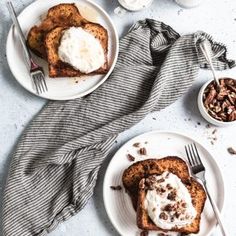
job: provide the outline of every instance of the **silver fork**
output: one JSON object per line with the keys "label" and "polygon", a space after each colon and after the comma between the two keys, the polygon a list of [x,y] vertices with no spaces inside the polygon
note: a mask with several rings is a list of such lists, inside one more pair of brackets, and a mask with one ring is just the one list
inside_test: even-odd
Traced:
{"label": "silver fork", "polygon": [[208,190],[205,177],[205,173],[206,171],[204,166],[199,155],[197,148],[195,143],[184,146],[187,155],[188,161],[190,165],[191,172],[193,176],[194,177],[202,182],[203,184],[209,200],[211,204],[217,220],[222,232],[222,236],[226,236],[230,234],[226,234],[226,231],[221,219],[220,213],[216,204],[212,198]]}
{"label": "silver fork", "polygon": [[10,15],[15,27],[16,27],[18,33],[24,50],[29,68],[30,75],[33,81],[37,94],[39,94],[47,91],[48,89],[46,84],[44,72],[42,67],[41,67],[35,63],[26,44],[26,41],[19,23],[13,6],[11,1],[9,1],[8,0],[7,5]]}

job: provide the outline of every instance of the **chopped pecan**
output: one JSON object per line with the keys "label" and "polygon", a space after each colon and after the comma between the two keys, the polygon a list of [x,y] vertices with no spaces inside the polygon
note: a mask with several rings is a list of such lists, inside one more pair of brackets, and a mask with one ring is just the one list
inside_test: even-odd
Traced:
{"label": "chopped pecan", "polygon": [[175,201],[177,194],[177,192],[175,188],[174,190],[173,190],[168,194],[167,199],[172,200],[170,201]]}
{"label": "chopped pecan", "polygon": [[235,155],[236,155],[236,150],[234,148],[230,147],[227,149],[230,154]]}
{"label": "chopped pecan", "polygon": [[113,190],[122,190],[122,187],[119,185],[115,186],[111,186],[109,187]]}
{"label": "chopped pecan", "polygon": [[232,91],[236,93],[236,87],[231,84],[227,84],[227,87]]}
{"label": "chopped pecan", "polygon": [[213,100],[216,96],[217,94],[216,90],[214,88],[210,89],[210,90],[207,96],[206,95],[205,103],[204,101],[205,106],[208,106]]}
{"label": "chopped pecan", "polygon": [[236,120],[236,111],[232,111],[234,112],[230,113],[229,117],[229,121],[233,121]]}
{"label": "chopped pecan", "polygon": [[138,142],[136,143],[134,143],[133,146],[136,147],[140,147],[140,143]]}
{"label": "chopped pecan", "polygon": [[232,105],[234,105],[236,99],[230,94],[229,93],[228,98],[229,100]]}
{"label": "chopped pecan", "polygon": [[158,194],[161,193],[165,193],[166,191],[164,188],[160,187],[156,187],[156,191]]}
{"label": "chopped pecan", "polygon": [[147,153],[146,149],[147,148],[143,147],[142,148],[141,147],[139,151],[140,155],[146,155]]}
{"label": "chopped pecan", "polygon": [[181,214],[181,211],[176,211],[174,215],[176,218],[179,218]]}
{"label": "chopped pecan", "polygon": [[129,161],[135,161],[135,157],[130,154],[127,154],[127,157]]}
{"label": "chopped pecan", "polygon": [[167,220],[168,219],[168,215],[164,212],[161,212],[159,216],[160,219]]}
{"label": "chopped pecan", "polygon": [[166,188],[169,190],[173,189],[173,188],[169,183],[168,185],[167,183]]}
{"label": "chopped pecan", "polygon": [[165,181],[165,180],[166,179],[162,178],[156,181],[157,183],[161,183]]}
{"label": "chopped pecan", "polygon": [[217,131],[217,129],[214,129],[212,132],[213,136]]}
{"label": "chopped pecan", "polygon": [[169,212],[174,210],[175,206],[170,204],[168,204],[162,209],[165,211]]}

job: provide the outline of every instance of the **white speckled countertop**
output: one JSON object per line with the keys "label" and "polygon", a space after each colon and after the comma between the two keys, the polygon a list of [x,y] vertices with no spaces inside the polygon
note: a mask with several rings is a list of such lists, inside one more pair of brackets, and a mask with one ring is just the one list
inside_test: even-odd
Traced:
{"label": "white speckled countertop", "polygon": [[[217,128],[216,136],[217,140],[211,145],[213,128],[206,129],[206,123],[199,113],[196,102],[197,94],[201,85],[212,76],[209,71],[200,71],[198,79],[186,95],[166,109],[149,115],[137,125],[120,135],[118,142],[114,150],[115,151],[125,142],[136,135],[150,130],[161,129],[179,131],[183,131],[188,134],[194,134],[201,138],[203,141],[215,155],[216,160],[223,171],[225,181],[226,193],[224,214],[223,217],[229,232],[231,236],[236,236],[235,212],[236,206],[236,157],[227,153],[227,147],[232,146],[236,147],[236,127],[222,128]],[[138,20],[148,17],[162,21],[170,25],[177,31],[182,34],[193,32],[199,30],[203,30],[213,35],[215,39],[224,43],[228,46],[229,58],[236,59],[236,0],[205,0],[201,6],[193,9],[184,9],[175,4],[173,0],[155,0],[149,9],[138,13],[128,13],[122,17],[117,16],[113,12],[118,5],[117,0],[96,0],[110,15],[114,21],[120,35],[125,34],[131,25]],[[27,124],[40,109],[44,105],[46,101],[30,94],[18,84],[12,75],[8,67],[5,55],[5,44],[8,30],[11,22],[6,7],[2,5],[0,9],[0,56],[0,153],[0,183],[1,189],[0,202],[2,202],[2,193],[8,169],[12,151],[20,135]],[[104,163],[100,172],[94,196],[80,213],[58,227],[50,236],[98,236],[118,235],[109,221],[104,208],[102,194],[102,185],[104,173],[107,165],[112,155],[112,153]],[[32,1],[30,0],[13,1],[18,13]],[[225,72],[219,73],[236,77],[236,68]],[[221,235],[219,230],[216,229],[215,236]]]}

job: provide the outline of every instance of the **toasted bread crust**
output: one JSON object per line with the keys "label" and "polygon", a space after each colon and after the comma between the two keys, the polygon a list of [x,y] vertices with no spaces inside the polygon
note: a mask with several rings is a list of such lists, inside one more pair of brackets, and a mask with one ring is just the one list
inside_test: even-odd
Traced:
{"label": "toasted bread crust", "polygon": [[[137,206],[138,194],[139,183],[141,179],[150,176],[148,175],[158,174],[156,175],[161,174],[165,171],[169,171],[176,175],[181,179],[186,181],[189,180],[189,174],[188,167],[184,161],[180,158],[175,156],[169,156],[164,158],[158,159],[149,159],[142,161],[137,162],[132,165],[124,171],[122,178],[122,180],[123,184],[130,196],[131,197],[134,208],[136,209]],[[178,167],[178,171],[176,171],[176,167]]]}

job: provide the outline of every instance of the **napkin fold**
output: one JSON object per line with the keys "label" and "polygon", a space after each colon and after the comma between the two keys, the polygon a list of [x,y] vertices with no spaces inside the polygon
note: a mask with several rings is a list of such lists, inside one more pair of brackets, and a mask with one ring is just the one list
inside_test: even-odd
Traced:
{"label": "napkin fold", "polygon": [[72,216],[81,210],[92,195],[98,172],[102,162],[108,154],[118,134],[122,132],[141,120],[150,112],[161,110],[178,99],[192,84],[198,73],[200,67],[207,66],[204,59],[198,49],[199,40],[207,38],[211,42],[214,58],[215,68],[223,70],[234,66],[235,62],[226,59],[226,49],[224,45],[214,42],[208,34],[202,32],[181,36],[170,27],[161,22],[150,19],[146,19],[135,24],[120,42],[120,50],[118,60],[114,71],[106,82],[91,94],[83,98],[67,101],[50,101],[30,124],[22,136],[14,153],[4,194],[3,230],[5,236],[41,236],[54,229],[58,224]]}

